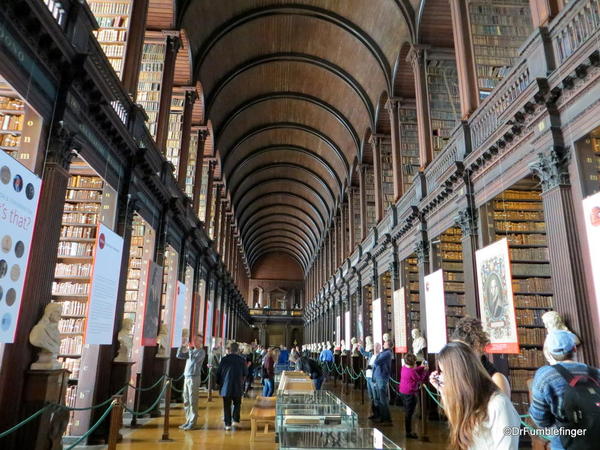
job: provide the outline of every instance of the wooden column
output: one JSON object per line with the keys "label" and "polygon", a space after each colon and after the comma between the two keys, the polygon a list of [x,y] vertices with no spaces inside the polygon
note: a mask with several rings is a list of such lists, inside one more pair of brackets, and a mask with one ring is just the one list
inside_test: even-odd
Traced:
{"label": "wooden column", "polygon": [[421,168],[425,168],[433,159],[433,149],[430,112],[430,107],[427,89],[427,83],[425,53],[425,46],[413,45],[410,50],[407,58],[413,69],[415,84],[415,91],[417,114],[417,122],[420,158],[420,162]]}
{"label": "wooden column", "polygon": [[430,257],[429,244],[425,236],[415,244],[415,253],[417,257],[418,263],[419,288],[420,324],[421,331],[426,335],[426,319],[425,296],[425,288],[424,277],[429,274],[430,268],[429,259]]}
{"label": "wooden column", "polygon": [[568,151],[561,147],[556,146],[547,151],[538,154],[538,161],[529,166],[542,183],[542,196],[546,226],[549,257],[552,275],[552,282],[554,297],[554,310],[561,314],[569,327],[582,341],[583,362],[594,366],[598,365],[593,325],[590,319],[592,316],[589,303],[582,257],[568,172]]}
{"label": "wooden column", "polygon": [[[202,181],[204,158],[204,148],[206,140],[208,137],[209,133],[207,129],[201,129],[197,131],[198,135],[196,154],[196,164],[194,176],[193,203],[196,214],[199,214],[200,201],[200,197],[202,185]],[[199,217],[199,219],[205,222],[205,226],[207,226],[206,217]],[[208,193],[207,191],[206,201],[208,206]],[[209,178],[210,174],[208,174]]]}
{"label": "wooden column", "polygon": [[367,213],[366,190],[366,185],[365,187],[366,179],[366,169],[367,169],[365,165],[359,165],[359,180],[360,204],[361,226],[361,240],[365,240],[367,233]]}
{"label": "wooden column", "polygon": [[534,28],[545,26],[563,9],[565,2],[564,0],[529,0],[532,21]]}
{"label": "wooden column", "polygon": [[192,116],[194,104],[197,97],[195,90],[190,89],[185,92],[185,100],[182,121],[182,131],[179,168],[178,177],[178,183],[182,191],[186,192],[186,182],[188,163],[189,159],[191,130],[192,126]]}
{"label": "wooden column", "polygon": [[386,105],[389,111],[391,131],[391,142],[392,164],[394,195],[394,204],[402,197],[404,185],[402,167],[402,154],[400,144],[399,115],[399,100],[394,98],[390,98]]}
{"label": "wooden column", "polygon": [[375,226],[379,223],[383,217],[383,197],[382,174],[381,151],[381,136],[377,135],[372,135],[370,139],[370,143],[372,147],[373,155],[374,182],[375,200]]}
{"label": "wooden column", "polygon": [[348,255],[348,247],[347,224],[347,218],[348,214],[347,205],[347,200],[342,202],[342,205],[340,209],[340,219],[341,241],[340,245],[341,247],[340,251],[341,258],[343,262]]}
{"label": "wooden column", "polygon": [[463,120],[468,118],[475,110],[479,103],[479,90],[471,32],[470,27],[468,3],[462,0],[450,0],[450,4],[452,23],[455,53],[458,77],[461,111],[461,116]]}
{"label": "wooden column", "polygon": [[122,84],[128,94],[135,100],[137,95],[138,81],[142,56],[146,26],[146,22],[149,0],[137,0],[132,2],[132,6],[130,18],[129,34],[126,47],[122,73]]}
{"label": "wooden column", "polygon": [[461,228],[462,234],[463,271],[465,291],[465,305],[467,315],[474,317],[480,317],[479,310],[477,275],[475,252],[477,249],[478,236],[477,219],[475,209],[471,207],[466,207],[465,209],[459,210],[455,220],[458,226]]}
{"label": "wooden column", "polygon": [[[69,175],[69,167],[73,156],[74,134],[56,124],[49,141],[48,150],[44,165],[43,180],[36,219],[35,228],[38,232],[33,232],[27,275],[27,282],[24,286],[18,324],[14,342],[10,344],[5,344],[2,359],[3,369],[0,373],[0,430],[7,430],[24,418],[19,416],[22,405],[25,375],[38,352],[29,344],[29,332],[42,317],[45,306],[50,302],[58,251],[64,203]],[[8,449],[16,435],[10,435],[2,440]]]}
{"label": "wooden column", "polygon": [[171,105],[176,58],[180,46],[179,31],[165,31],[166,37],[166,48],[161,85],[159,109],[157,119],[156,143],[159,150],[164,153],[166,150],[166,144],[168,136],[169,116]]}
{"label": "wooden column", "polygon": [[349,244],[348,249],[348,256],[353,252],[355,244],[355,227],[354,218],[355,214],[354,207],[354,203],[353,199],[356,194],[354,187],[350,186],[348,190],[348,211],[349,231],[349,236],[348,240]]}
{"label": "wooden column", "polygon": [[[213,192],[214,172],[215,162],[211,160],[209,163],[208,170],[207,192],[206,199],[206,205],[205,216],[204,220],[207,233],[210,227],[210,222],[213,218],[211,213],[213,200],[212,197]],[[214,235],[213,238],[214,241]]]}

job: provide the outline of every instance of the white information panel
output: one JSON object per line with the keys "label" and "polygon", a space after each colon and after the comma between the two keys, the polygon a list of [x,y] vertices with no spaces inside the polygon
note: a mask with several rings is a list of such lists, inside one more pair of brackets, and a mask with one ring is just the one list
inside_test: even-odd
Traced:
{"label": "white information panel", "polygon": [[178,348],[183,344],[182,339],[182,333],[184,326],[184,321],[186,297],[186,288],[185,284],[178,280],[175,298],[175,304],[174,321],[172,329],[173,330],[172,341],[172,347]]}
{"label": "white information panel", "polygon": [[598,313],[600,317],[600,251],[598,251],[600,248],[600,192],[583,199],[584,218],[588,243],[590,251],[591,269],[595,290],[596,303],[598,308]]}
{"label": "white information panel", "polygon": [[447,344],[447,336],[445,306],[443,270],[441,269],[424,277],[425,291],[426,321],[428,349],[428,353],[437,353]]}
{"label": "white information panel", "polygon": [[89,297],[85,339],[85,344],[103,344],[108,345],[112,344],[115,318],[116,306],[123,246],[123,239],[103,224],[99,224],[94,252],[92,277]]}
{"label": "white information panel", "polygon": [[335,319],[335,339],[336,347],[340,344],[341,336],[341,318],[338,314]]}
{"label": "white information panel", "polygon": [[381,305],[381,300],[382,299],[378,298],[372,301],[372,322],[373,342],[381,344],[383,343],[382,334],[382,328]]}
{"label": "white information panel", "polygon": [[351,350],[351,322],[350,311],[346,311],[344,316],[345,332],[345,342],[346,350]]}
{"label": "white information panel", "polygon": [[14,341],[20,310],[25,279],[28,265],[34,225],[36,217],[41,185],[41,181],[37,176],[4,152],[0,150],[0,343],[10,343]]}
{"label": "white information panel", "polygon": [[393,293],[394,310],[394,324],[395,344],[394,351],[397,353],[405,353],[408,351],[407,336],[406,311],[405,294],[404,287],[402,287]]}

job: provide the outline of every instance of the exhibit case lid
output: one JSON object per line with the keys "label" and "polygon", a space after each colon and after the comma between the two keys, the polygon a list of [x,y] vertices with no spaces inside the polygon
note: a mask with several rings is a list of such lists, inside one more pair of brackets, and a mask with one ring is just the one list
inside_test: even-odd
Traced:
{"label": "exhibit case lid", "polygon": [[350,430],[331,431],[325,432],[317,429],[312,431],[282,431],[280,438],[280,450],[308,449],[400,449],[402,448],[383,435],[379,430],[371,428],[355,428]]}

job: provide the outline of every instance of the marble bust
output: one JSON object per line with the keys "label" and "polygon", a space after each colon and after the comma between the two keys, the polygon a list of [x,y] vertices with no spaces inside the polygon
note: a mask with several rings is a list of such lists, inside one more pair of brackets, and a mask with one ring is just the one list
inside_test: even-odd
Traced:
{"label": "marble bust", "polygon": [[387,342],[391,340],[390,335],[389,333],[384,333],[382,337],[383,341],[383,343]]}
{"label": "marble bust", "polygon": [[159,333],[157,337],[158,350],[156,356],[158,358],[170,358],[170,351],[169,334],[166,324],[161,324],[159,329]]}
{"label": "marble bust", "polygon": [[371,336],[366,336],[365,349],[366,352],[372,352],[373,350],[373,341]]}
{"label": "marble bust", "polygon": [[[563,319],[558,312],[554,311],[548,311],[542,315],[542,320],[547,331],[549,333],[555,330],[563,330],[572,332],[566,325]],[[576,344],[580,346],[580,340],[576,335]]]}
{"label": "marble bust", "polygon": [[118,334],[119,349],[117,355],[114,360],[116,362],[129,362],[129,357],[132,346],[133,340],[132,332],[133,326],[133,321],[130,319],[123,319],[122,325],[121,329]]}
{"label": "marble bust", "polygon": [[412,345],[413,352],[417,359],[424,359],[425,355],[424,355],[423,351],[427,345],[426,340],[422,335],[420,330],[415,328],[411,331],[411,335],[413,340]]}
{"label": "marble bust", "polygon": [[58,325],[62,315],[62,305],[59,303],[50,303],[46,305],[43,316],[30,332],[29,339],[31,345],[40,349],[37,361],[31,365],[31,370],[51,370],[58,369],[62,367],[61,363],[56,359],[60,351],[61,341],[60,332]]}
{"label": "marble bust", "polygon": [[360,356],[359,346],[358,341],[356,337],[352,337],[351,340],[351,346],[352,356]]}

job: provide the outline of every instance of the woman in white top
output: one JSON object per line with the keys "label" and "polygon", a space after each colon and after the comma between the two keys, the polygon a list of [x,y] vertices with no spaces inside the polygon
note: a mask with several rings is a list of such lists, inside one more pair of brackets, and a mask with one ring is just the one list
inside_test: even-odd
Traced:
{"label": "woman in white top", "polygon": [[430,381],[441,394],[442,404],[450,425],[450,448],[457,450],[518,450],[519,436],[511,430],[519,430],[520,421],[519,416],[510,400],[498,387],[487,373],[476,354],[468,346],[461,342],[451,342],[442,349],[436,358],[438,369],[430,375]]}

